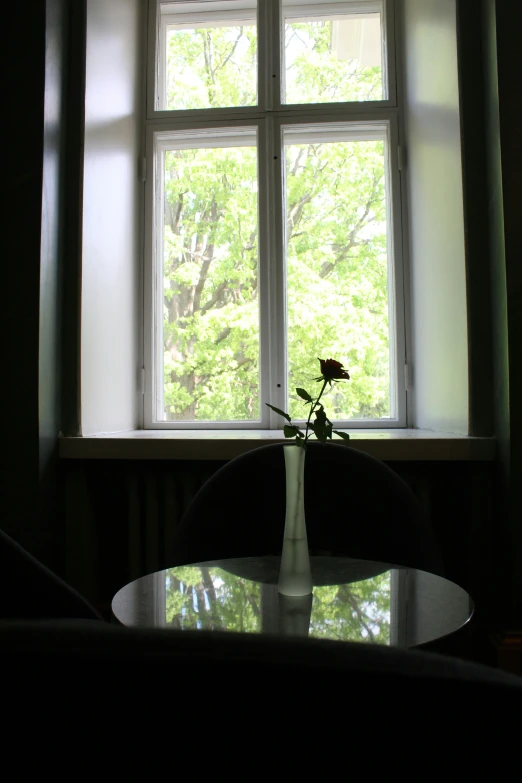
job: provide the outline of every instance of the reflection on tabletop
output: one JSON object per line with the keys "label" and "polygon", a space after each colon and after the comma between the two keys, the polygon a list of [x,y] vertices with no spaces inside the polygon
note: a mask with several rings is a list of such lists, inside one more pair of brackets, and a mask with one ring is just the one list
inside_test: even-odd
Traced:
{"label": "reflection on tabletop", "polygon": [[[357,583],[315,587],[312,596],[294,599],[279,595],[276,585],[259,584],[236,576],[218,567],[188,566],[165,571],[165,625],[180,629],[224,630],[250,632],[294,633],[313,637],[390,644],[390,572]],[[303,629],[303,614],[306,621]]]}

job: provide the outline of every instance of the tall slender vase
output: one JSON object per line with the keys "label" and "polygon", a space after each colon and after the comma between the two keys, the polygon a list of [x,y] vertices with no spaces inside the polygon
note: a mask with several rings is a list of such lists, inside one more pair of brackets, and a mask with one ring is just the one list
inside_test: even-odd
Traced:
{"label": "tall slender vase", "polygon": [[305,521],[304,498],[304,473],[306,450],[293,444],[284,446],[286,481],[286,516],[278,588],[279,593],[286,596],[304,596],[312,593],[312,582]]}

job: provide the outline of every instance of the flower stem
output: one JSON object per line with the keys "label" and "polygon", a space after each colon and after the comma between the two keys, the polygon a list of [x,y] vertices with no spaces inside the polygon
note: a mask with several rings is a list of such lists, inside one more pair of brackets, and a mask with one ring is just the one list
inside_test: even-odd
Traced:
{"label": "flower stem", "polygon": [[305,438],[305,442],[309,439],[308,433],[309,425],[311,418],[316,406],[319,402],[327,384],[327,381],[325,380],[322,387],[320,394],[311,407],[308,419],[306,425]]}

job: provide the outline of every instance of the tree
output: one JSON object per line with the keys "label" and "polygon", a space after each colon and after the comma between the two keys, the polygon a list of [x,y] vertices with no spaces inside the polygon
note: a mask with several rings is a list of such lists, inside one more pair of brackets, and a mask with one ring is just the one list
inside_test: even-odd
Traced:
{"label": "tree", "polygon": [[234,577],[222,569],[188,566],[167,571],[166,594],[166,623],[180,629],[231,630],[246,632],[261,632],[260,584]]}
{"label": "tree", "polygon": [[[232,147],[173,149],[165,154],[164,276],[165,413],[167,420],[246,420],[259,417],[262,402],[259,398],[259,315],[257,158],[253,135]],[[317,356],[339,358],[350,370],[352,381],[329,402],[335,418],[389,417],[388,239],[386,225],[384,141],[298,141],[286,144],[286,237],[289,387],[306,386],[317,373]],[[255,104],[256,39],[254,26],[177,31],[168,38],[168,108],[198,108]],[[287,25],[288,87],[289,99],[316,102],[318,94],[324,100],[370,99],[382,95],[381,68],[361,68],[356,61],[339,61],[330,49],[330,21]],[[289,411],[293,419],[304,417],[301,399],[290,393]]]}
{"label": "tree", "polygon": [[[256,633],[266,630],[263,623],[272,620],[267,616],[269,610],[262,611],[262,586],[258,583],[234,575],[219,567],[186,566],[168,570],[166,578],[166,624],[181,629],[226,630]],[[391,608],[390,573],[386,572],[372,578],[350,584],[315,587],[309,633],[311,637],[384,644],[390,644],[390,614]],[[278,589],[273,585],[268,588],[273,591]],[[273,609],[277,612],[277,600]]]}

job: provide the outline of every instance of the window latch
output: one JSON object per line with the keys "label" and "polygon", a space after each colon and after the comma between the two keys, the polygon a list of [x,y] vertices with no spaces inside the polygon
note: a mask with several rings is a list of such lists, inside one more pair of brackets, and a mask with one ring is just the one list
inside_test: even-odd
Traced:
{"label": "window latch", "polygon": [[412,391],[412,368],[410,364],[404,364],[404,375],[405,391]]}

